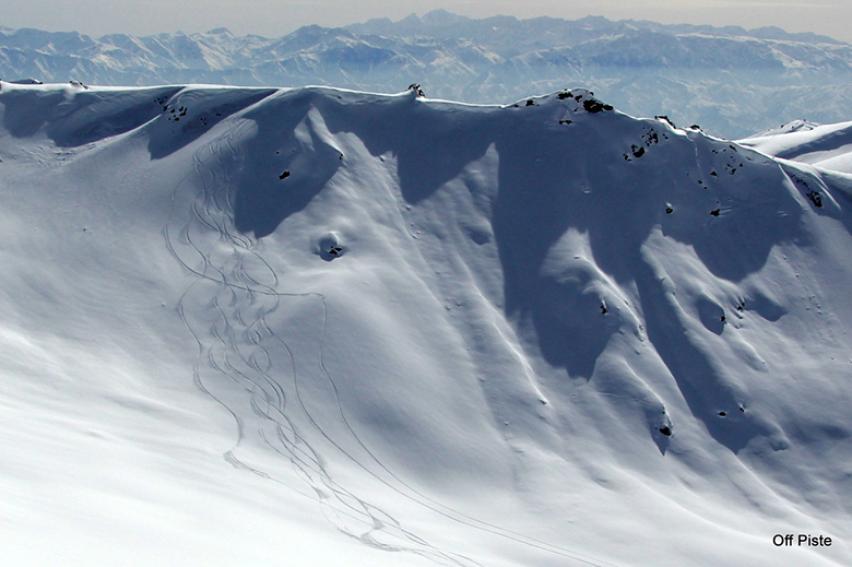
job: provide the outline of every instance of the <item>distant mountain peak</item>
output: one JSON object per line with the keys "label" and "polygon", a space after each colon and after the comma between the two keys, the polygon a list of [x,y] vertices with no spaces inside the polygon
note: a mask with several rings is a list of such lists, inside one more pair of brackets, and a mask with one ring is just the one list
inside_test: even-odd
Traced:
{"label": "distant mountain peak", "polygon": [[436,9],[425,13],[421,18],[421,21],[430,25],[445,25],[463,22],[470,21],[470,18],[456,14],[452,12],[442,9]]}

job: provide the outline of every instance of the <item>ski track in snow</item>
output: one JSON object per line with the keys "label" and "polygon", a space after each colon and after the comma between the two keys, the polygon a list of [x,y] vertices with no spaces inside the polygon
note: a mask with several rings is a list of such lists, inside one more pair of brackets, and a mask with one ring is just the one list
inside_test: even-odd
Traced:
{"label": "ski track in snow", "polygon": [[[250,409],[274,429],[273,437],[262,428],[257,431],[259,438],[273,450],[291,462],[315,493],[326,517],[343,533],[377,549],[415,553],[438,564],[464,567],[479,564],[468,558],[439,550],[423,539],[403,528],[397,520],[380,508],[361,499],[335,481],[323,463],[321,456],[300,432],[287,413],[287,396],[282,387],[270,374],[272,369],[269,348],[262,343],[273,338],[288,354],[299,403],[312,423],[325,438],[331,439],[313,418],[298,393],[295,356],[286,341],[271,330],[266,318],[278,309],[282,297],[313,297],[319,299],[323,308],[323,335],[327,308],[324,296],[318,293],[281,293],[276,291],[279,277],[254,248],[255,243],[229,226],[231,196],[228,181],[197,154],[194,158],[194,176],[200,181],[199,200],[193,202],[191,216],[180,232],[183,241],[201,260],[201,268],[193,268],[178,254],[168,226],[162,230],[168,246],[174,257],[200,279],[189,286],[178,304],[178,314],[198,345],[199,355],[193,374],[195,383],[229,412],[237,425],[237,438],[234,447],[223,456],[231,464],[268,479],[274,479],[274,473],[261,470],[241,460],[237,452],[249,434],[239,408],[232,407],[214,392],[216,385],[201,375],[203,362],[218,375],[242,386],[250,395]],[[218,264],[192,237],[194,224],[216,233],[218,242],[231,246],[230,266]],[[211,303],[218,317],[206,331],[197,328],[186,314],[187,297],[200,292]],[[244,260],[246,255],[260,261],[272,277],[272,285],[265,284],[246,270]],[[206,148],[212,156],[223,150],[233,158],[237,155],[226,136],[220,145]],[[345,524],[341,515],[367,526],[361,533]],[[239,307],[244,301],[256,307],[248,319]],[[380,542],[378,531],[401,543],[395,544]],[[202,290],[214,283],[217,288],[212,293]],[[254,349],[246,355],[245,346]]]}
{"label": "ski track in snow", "polygon": [[[344,411],[337,385],[325,362],[324,336],[328,320],[328,304],[324,294],[317,292],[278,292],[279,276],[258,250],[258,241],[238,232],[233,224],[233,189],[223,168],[212,165],[218,156],[236,162],[240,159],[230,140],[237,132],[233,129],[193,155],[193,170],[173,189],[171,218],[161,231],[169,254],[197,279],[188,286],[178,303],[177,313],[199,348],[192,378],[198,389],[221,405],[234,420],[238,435],[233,447],[222,456],[233,466],[284,485],[272,471],[262,470],[239,458],[240,445],[250,436],[240,407],[233,407],[217,392],[218,380],[226,379],[225,389],[238,385],[249,394],[249,410],[264,422],[255,432],[262,443],[293,465],[320,503],[325,517],[342,533],[376,549],[417,554],[437,564],[464,567],[482,565],[470,557],[442,550],[407,529],[388,512],[356,496],[333,478],[318,451],[289,416],[287,393],[273,375],[284,371],[273,368],[270,350],[276,347],[286,353],[296,401],[309,422],[326,441],[368,475],[401,496],[451,521],[589,566],[603,567],[611,564],[579,556],[569,550],[480,520],[428,497],[401,478],[372,451],[354,429]],[[273,330],[267,320],[286,298],[314,298],[322,307],[319,370],[330,384],[341,423],[367,455],[395,484],[374,471],[349,452],[317,422],[301,394],[295,354],[289,343]],[[205,298],[218,317],[207,329],[200,329],[186,312],[189,298]],[[197,194],[175,240],[171,224],[178,220],[177,197],[190,180],[198,180]],[[213,252],[197,240],[214,235],[216,243],[230,247],[230,256]],[[261,266],[265,274],[254,273],[245,267],[247,258]],[[200,266],[195,267],[178,250],[185,250],[196,256]],[[248,317],[239,307],[245,303],[256,307]],[[360,523],[363,532],[348,526],[342,518]],[[215,378],[203,376],[205,370],[213,370]],[[381,535],[398,543],[380,542]],[[213,255],[223,258],[218,263]]]}

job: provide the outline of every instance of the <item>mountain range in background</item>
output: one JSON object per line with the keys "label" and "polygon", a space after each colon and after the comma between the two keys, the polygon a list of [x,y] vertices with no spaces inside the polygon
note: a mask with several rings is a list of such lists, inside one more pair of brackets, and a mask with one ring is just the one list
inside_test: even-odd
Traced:
{"label": "mountain range in background", "polygon": [[535,92],[551,92],[566,87],[585,86],[626,112],[636,115],[669,114],[677,123],[698,123],[708,132],[730,138],[743,137],[798,117],[820,123],[846,121],[852,100],[852,45],[818,34],[793,34],[773,27],[748,30],[737,26],[666,25],[647,21],[611,21],[600,16],[571,20],[542,17],[523,20],[506,16],[475,19],[435,10],[420,17],[413,15],[396,22],[383,18],[338,28],[307,26],[277,39],[252,35],[236,36],[223,27],[203,33],[165,33],[147,36],[115,34],[94,38],[80,33],[0,28],[0,77],[7,80],[31,77],[47,82],[79,81],[103,85],[145,85],[191,83],[210,83],[236,85],[332,85],[366,91],[399,92],[410,82],[421,83],[428,96],[478,103],[506,103]]}

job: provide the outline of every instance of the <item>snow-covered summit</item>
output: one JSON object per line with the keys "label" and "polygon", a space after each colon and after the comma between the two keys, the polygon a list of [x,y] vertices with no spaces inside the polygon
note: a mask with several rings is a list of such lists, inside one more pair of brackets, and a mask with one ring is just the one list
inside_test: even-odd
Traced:
{"label": "snow-covered summit", "polygon": [[[583,89],[568,89],[503,105],[459,104],[406,93],[386,95],[319,87],[296,89],[169,86],[142,88],[8,84],[0,83],[0,255],[0,398],[4,407],[2,493],[9,528],[0,532],[0,543],[11,563],[22,564],[186,564],[403,565],[842,565],[850,562],[850,381],[852,177],[785,160],[660,119],[630,117]],[[775,548],[772,535],[801,532],[833,538],[832,547]]]}

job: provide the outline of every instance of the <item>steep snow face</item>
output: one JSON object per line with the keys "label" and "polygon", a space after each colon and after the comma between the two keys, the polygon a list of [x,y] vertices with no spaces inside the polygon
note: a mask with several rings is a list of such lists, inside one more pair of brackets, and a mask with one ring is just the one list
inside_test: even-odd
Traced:
{"label": "steep snow face", "polygon": [[800,120],[784,125],[779,130],[765,132],[741,142],[743,144],[757,149],[768,154],[829,169],[852,174],[852,122],[826,125],[811,124]]}
{"label": "steep snow face", "polygon": [[[122,557],[126,564],[198,564],[393,565],[848,564],[850,560],[850,375],[852,178],[788,162],[660,120],[634,120],[578,89],[498,107],[316,88],[288,90],[205,87],[116,89],[1,84],[0,152],[3,184],[0,359],[6,459],[0,477],[8,521],[0,540],[15,564],[98,564]],[[774,548],[772,535],[799,532],[832,537],[832,547]]]}

